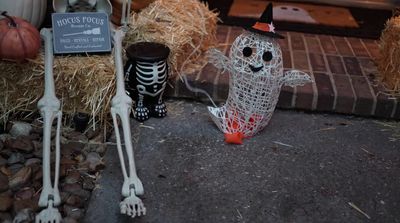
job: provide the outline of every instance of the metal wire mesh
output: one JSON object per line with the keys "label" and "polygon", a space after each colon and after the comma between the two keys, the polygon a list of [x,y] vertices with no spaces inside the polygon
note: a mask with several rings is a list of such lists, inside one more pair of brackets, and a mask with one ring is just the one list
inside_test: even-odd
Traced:
{"label": "metal wire mesh", "polygon": [[208,107],[209,111],[213,120],[222,132],[227,133],[241,133],[245,138],[255,134],[266,126],[270,120],[277,103],[281,87],[284,84],[292,86],[303,84],[311,80],[309,76],[304,73],[297,71],[291,71],[283,73],[282,53],[279,44],[275,39],[246,31],[235,39],[230,51],[229,58],[219,51],[215,49],[209,50],[209,61],[218,68],[226,70],[230,72],[229,94],[226,103],[221,107]]}

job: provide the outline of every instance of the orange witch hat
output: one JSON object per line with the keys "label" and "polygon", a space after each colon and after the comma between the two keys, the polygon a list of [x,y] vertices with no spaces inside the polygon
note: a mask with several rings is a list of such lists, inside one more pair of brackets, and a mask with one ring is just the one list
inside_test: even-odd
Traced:
{"label": "orange witch hat", "polygon": [[274,38],[279,38],[283,39],[285,37],[275,32],[275,28],[273,24],[273,8],[272,3],[269,3],[259,20],[252,26],[246,29],[248,30],[256,33]]}

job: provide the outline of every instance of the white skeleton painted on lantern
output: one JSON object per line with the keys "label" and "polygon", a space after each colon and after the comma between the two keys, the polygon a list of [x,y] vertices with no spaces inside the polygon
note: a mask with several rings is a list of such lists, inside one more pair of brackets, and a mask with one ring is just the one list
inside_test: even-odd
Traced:
{"label": "white skeleton painted on lantern", "polygon": [[[144,96],[147,95],[153,97],[158,97],[158,103],[155,107],[155,111],[158,113],[159,117],[163,117],[167,115],[166,106],[162,100],[164,91],[166,87],[168,75],[168,68],[166,59],[158,62],[148,62],[136,61],[136,67],[134,68],[130,65],[127,70],[128,75],[132,68],[136,70],[136,80],[138,83],[136,87],[139,95],[137,105],[134,111],[134,116],[139,120],[148,120],[150,112],[148,108],[144,106]],[[149,89],[151,87],[154,89]]]}
{"label": "white skeleton painted on lantern", "polygon": [[276,106],[282,85],[294,86],[301,85],[311,81],[310,76],[300,71],[294,70],[283,72],[282,55],[281,50],[278,43],[275,39],[255,33],[247,31],[237,37],[232,46],[230,51],[229,58],[216,49],[209,50],[209,61],[218,68],[226,70],[230,73],[229,92],[228,98],[225,104],[221,107],[208,107],[212,119],[221,131],[228,134],[237,133],[242,133],[244,137],[252,136],[264,128],[268,123]]}
{"label": "white skeleton painted on lantern", "polygon": [[[45,89],[44,96],[38,101],[38,108],[43,118],[44,123],[43,134],[43,187],[39,201],[39,207],[45,208],[36,216],[35,223],[59,223],[62,219],[57,207],[61,202],[58,186],[59,176],[60,154],[60,145],[61,123],[62,113],[60,109],[60,102],[55,93],[55,87],[53,75],[53,63],[54,57],[53,52],[52,33],[50,29],[43,28],[40,33],[45,42]],[[122,42],[125,33],[121,30],[125,30],[129,15],[131,0],[126,0],[123,5],[121,24],[126,24],[121,29],[117,30],[113,30],[114,54],[116,69],[116,94],[113,98],[111,112],[115,129],[117,142],[117,147],[124,179],[122,190],[123,201],[119,204],[121,213],[133,217],[143,215],[147,212],[139,196],[144,194],[143,186],[136,173],[133,149],[130,129],[129,118],[130,111],[132,104],[131,98],[125,94],[122,54]],[[54,179],[53,184],[51,178],[51,167],[50,163],[51,149],[51,128],[54,119],[57,119],[57,125],[55,141],[55,156]],[[109,0],[88,0],[87,2],[98,11],[102,11],[110,15],[112,9]],[[68,0],[68,2],[60,0],[54,0],[53,5],[56,12],[66,12],[67,6],[65,5],[77,3],[80,0]],[[128,160],[128,173],[126,167],[117,118],[120,118],[122,126],[126,152]]]}

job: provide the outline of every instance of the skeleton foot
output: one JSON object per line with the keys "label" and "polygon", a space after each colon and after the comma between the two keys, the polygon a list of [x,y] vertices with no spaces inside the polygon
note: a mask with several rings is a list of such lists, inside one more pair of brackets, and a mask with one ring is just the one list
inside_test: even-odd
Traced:
{"label": "skeleton foot", "polygon": [[45,209],[44,209],[37,215],[35,219],[35,223],[60,223],[62,218],[60,213],[59,213],[58,209],[54,208],[52,202],[49,202],[49,206]]}
{"label": "skeleton foot", "polygon": [[134,111],[134,116],[136,120],[141,121],[145,121],[149,119],[149,109],[146,107],[136,107]]}
{"label": "skeleton foot", "polygon": [[137,216],[145,215],[146,213],[146,209],[141,199],[135,195],[135,193],[132,189],[130,194],[131,195],[127,197],[122,201],[120,203],[120,208],[121,214],[125,214],[133,218]]}
{"label": "skeleton foot", "polygon": [[158,118],[165,117],[167,115],[167,111],[165,103],[160,103],[162,104],[158,104],[154,106],[154,111],[153,109],[152,116],[155,117],[160,117]]}

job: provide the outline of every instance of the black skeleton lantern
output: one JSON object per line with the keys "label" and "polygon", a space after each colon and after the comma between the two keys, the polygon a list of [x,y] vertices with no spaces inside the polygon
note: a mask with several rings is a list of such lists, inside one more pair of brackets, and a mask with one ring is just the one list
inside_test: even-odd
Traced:
{"label": "black skeleton lantern", "polygon": [[165,104],[163,100],[163,94],[166,87],[168,76],[168,66],[167,61],[170,51],[168,47],[162,44],[150,42],[140,42],[129,46],[127,49],[128,61],[125,68],[125,73],[128,93],[132,98],[135,101],[134,118],[140,121],[145,121],[151,116],[160,118],[165,117],[167,112]]}

